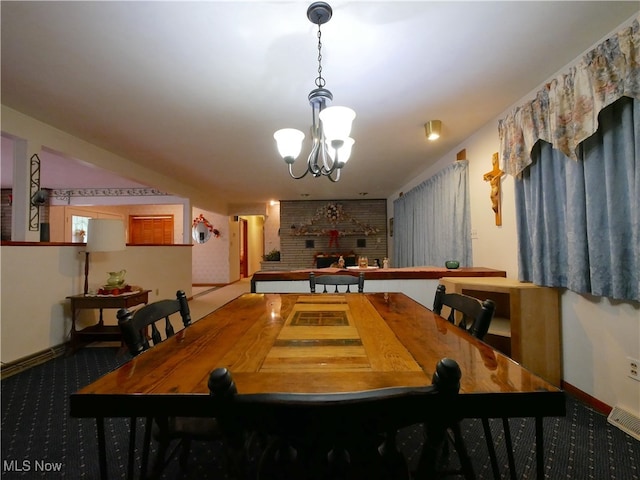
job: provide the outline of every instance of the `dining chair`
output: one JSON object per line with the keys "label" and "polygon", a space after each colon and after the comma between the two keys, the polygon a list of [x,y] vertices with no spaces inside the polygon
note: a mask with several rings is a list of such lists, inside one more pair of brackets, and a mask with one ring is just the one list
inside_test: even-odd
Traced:
{"label": "dining chair", "polygon": [[[190,309],[184,291],[180,290],[176,294],[176,299],[164,299],[146,305],[136,310],[120,309],[117,314],[118,322],[124,341],[133,357],[137,356],[174,335],[175,331],[171,319],[178,316],[185,329],[191,325]],[[217,424],[214,418],[207,419],[184,417],[147,417],[145,424],[143,450],[140,472],[140,478],[146,478],[152,432],[158,443],[158,451],[151,472],[151,478],[157,477],[181,446],[180,467],[186,469],[191,440],[213,440],[221,438]],[[128,476],[132,479],[135,447],[135,430],[136,418],[131,418],[131,425]],[[179,441],[172,453],[165,459],[169,444],[175,440]],[[164,329],[164,337],[160,331]],[[149,339],[148,330],[151,330]]]}
{"label": "dining chair", "polygon": [[406,480],[411,479],[406,460],[395,445],[397,429],[424,422],[429,428],[420,457],[420,465],[426,478],[433,478],[439,450],[444,441],[447,426],[457,416],[455,401],[459,391],[461,374],[458,363],[446,357],[438,362],[431,385],[415,387],[396,387],[345,393],[263,393],[245,394],[238,392],[230,371],[225,368],[217,368],[211,372],[208,384],[212,400],[212,410],[228,438],[236,438],[239,445],[250,431],[267,437],[268,441],[260,454],[256,475],[257,479],[308,480],[316,479],[373,480],[393,479]]}
{"label": "dining chair", "polygon": [[[460,317],[457,325],[465,330],[478,339],[483,340],[489,329],[495,310],[495,303],[489,299],[482,301],[474,297],[459,293],[447,293],[445,285],[438,285],[434,300],[433,311],[440,315],[444,306],[450,307],[450,312],[447,318],[451,323],[456,323],[456,317]],[[490,425],[488,418],[481,418],[494,478],[501,478]],[[502,421],[511,480],[516,480],[515,462],[508,418],[503,417]],[[461,434],[452,431],[454,439]],[[458,425],[455,430],[460,430]]]}
{"label": "dining chair", "polygon": [[460,316],[457,325],[461,328],[466,330],[475,337],[482,340],[488,331],[495,311],[495,303],[489,299],[481,301],[476,298],[460,293],[447,293],[445,285],[438,285],[434,300],[433,311],[440,316],[444,305],[450,308],[450,312],[447,318],[450,322],[456,324],[456,318]]}
{"label": "dining chair", "polygon": [[316,285],[323,285],[323,293],[327,293],[327,286],[334,286],[335,290],[334,293],[339,293],[338,286],[346,286],[345,293],[350,293],[350,285],[357,285],[358,293],[363,293],[364,285],[364,272],[359,273],[358,277],[353,276],[348,274],[344,275],[322,275],[316,276],[314,272],[310,272],[309,276],[310,288],[311,293],[316,293]]}

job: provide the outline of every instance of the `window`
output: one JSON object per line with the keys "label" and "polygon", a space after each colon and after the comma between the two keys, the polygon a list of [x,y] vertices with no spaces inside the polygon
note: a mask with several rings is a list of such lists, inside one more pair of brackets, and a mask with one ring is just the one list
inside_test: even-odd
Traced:
{"label": "window", "polygon": [[82,243],[86,242],[86,234],[88,227],[88,222],[91,217],[80,216],[76,215],[72,215],[71,220],[71,234],[73,243]]}

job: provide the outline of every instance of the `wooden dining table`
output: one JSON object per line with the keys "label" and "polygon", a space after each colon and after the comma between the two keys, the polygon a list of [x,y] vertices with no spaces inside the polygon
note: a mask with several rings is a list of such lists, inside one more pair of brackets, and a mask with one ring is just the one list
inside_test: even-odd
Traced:
{"label": "wooden dining table", "polygon": [[565,415],[564,392],[403,294],[399,293],[305,294],[252,294],[238,297],[179,332],[172,338],[141,354],[72,395],[70,401],[71,417],[95,418],[97,422],[101,469],[106,479],[106,464],[103,419],[111,417],[188,416],[211,416],[211,403],[207,383],[210,372],[217,367],[226,367],[232,374],[239,393],[310,393],[355,392],[382,388],[430,385],[437,362],[446,357],[456,360],[463,372],[456,407],[463,418],[535,417],[537,477],[544,478],[543,417]]}

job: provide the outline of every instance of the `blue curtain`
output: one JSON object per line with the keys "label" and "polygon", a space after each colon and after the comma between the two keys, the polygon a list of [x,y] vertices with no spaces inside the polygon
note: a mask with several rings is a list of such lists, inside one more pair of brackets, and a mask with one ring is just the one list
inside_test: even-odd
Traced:
{"label": "blue curtain", "polygon": [[443,266],[446,260],[458,260],[461,266],[472,266],[471,228],[469,198],[468,161],[458,161],[436,174],[394,201],[394,262],[396,267],[423,266]]}
{"label": "blue curtain", "polygon": [[624,97],[600,112],[598,131],[579,145],[577,161],[571,160],[544,141],[538,142],[532,152],[533,163],[515,183],[516,209],[518,228],[520,280],[546,286],[565,287],[575,292],[640,302],[640,101]]}

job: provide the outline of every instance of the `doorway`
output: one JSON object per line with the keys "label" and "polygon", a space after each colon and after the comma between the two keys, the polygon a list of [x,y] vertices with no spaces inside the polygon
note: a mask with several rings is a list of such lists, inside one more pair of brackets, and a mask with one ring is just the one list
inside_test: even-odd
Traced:
{"label": "doorway", "polygon": [[239,224],[240,236],[240,278],[245,278],[249,276],[248,268],[249,260],[248,231],[248,221],[243,218],[239,218],[240,226]]}

